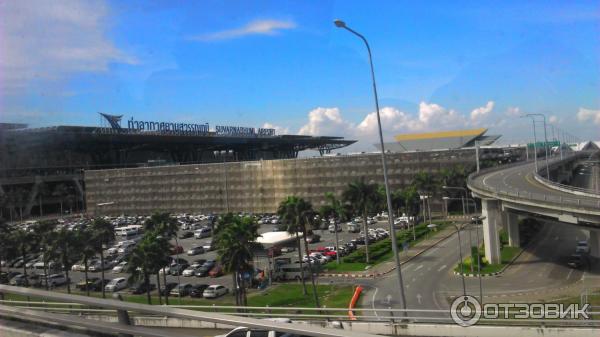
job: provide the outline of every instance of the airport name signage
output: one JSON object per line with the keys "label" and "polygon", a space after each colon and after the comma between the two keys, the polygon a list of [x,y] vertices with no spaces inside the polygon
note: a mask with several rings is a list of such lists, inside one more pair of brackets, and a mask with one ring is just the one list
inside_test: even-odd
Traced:
{"label": "airport name signage", "polygon": [[240,136],[275,136],[275,129],[269,128],[259,128],[257,129],[252,127],[230,126],[223,126],[217,125],[215,130],[217,135]]}
{"label": "airport name signage", "polygon": [[[208,123],[203,124],[185,123],[160,122],[146,121],[138,121],[133,119],[133,117],[127,121],[127,127],[129,130],[144,131],[154,131],[163,133],[178,134],[203,134],[207,135],[211,133],[211,131]],[[213,133],[220,136],[275,136],[275,129],[271,128],[259,128],[236,126],[225,126],[217,125]],[[115,124],[120,130],[120,127],[117,120],[111,122],[111,119],[105,116],[115,129]]]}

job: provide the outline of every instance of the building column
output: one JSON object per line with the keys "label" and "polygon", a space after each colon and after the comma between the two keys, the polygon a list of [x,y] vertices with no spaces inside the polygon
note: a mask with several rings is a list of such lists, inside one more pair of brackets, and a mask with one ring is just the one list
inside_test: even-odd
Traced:
{"label": "building column", "polygon": [[596,258],[600,258],[600,232],[594,230],[590,230],[589,233],[589,237],[590,255]]}
{"label": "building column", "polygon": [[490,200],[482,199],[482,216],[485,217],[483,221],[483,234],[486,260],[490,263],[495,264],[500,263],[501,259],[500,252],[500,244],[498,226],[501,221],[500,201],[496,200]]}
{"label": "building column", "polygon": [[510,212],[506,212],[507,226],[507,230],[509,242],[509,246],[514,247],[520,247],[520,241],[519,226],[518,219],[518,215]]}

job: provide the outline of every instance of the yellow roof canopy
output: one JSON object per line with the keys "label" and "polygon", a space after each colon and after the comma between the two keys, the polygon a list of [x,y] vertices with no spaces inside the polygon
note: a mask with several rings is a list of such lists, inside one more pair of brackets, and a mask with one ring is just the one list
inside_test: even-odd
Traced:
{"label": "yellow roof canopy", "polygon": [[488,130],[484,128],[477,128],[479,129],[458,130],[446,131],[434,132],[422,133],[404,134],[400,134],[395,136],[395,140],[398,141],[414,140],[433,139],[446,138],[461,137],[472,136],[472,137],[480,135],[486,132]]}

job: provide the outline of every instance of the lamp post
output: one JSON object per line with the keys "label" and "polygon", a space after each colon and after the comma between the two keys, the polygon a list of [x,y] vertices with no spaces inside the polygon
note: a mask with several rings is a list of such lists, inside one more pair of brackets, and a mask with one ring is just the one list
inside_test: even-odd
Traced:
{"label": "lamp post", "polygon": [[[537,157],[537,142],[536,131],[535,120],[532,116],[533,133],[534,137],[533,147],[534,151],[534,166],[537,173],[538,168]],[[521,118],[525,118],[530,115],[523,115],[525,116],[521,116]]]}
{"label": "lamp post", "polygon": [[[544,139],[545,143],[544,146],[545,152],[546,176],[547,179],[550,180],[549,170],[548,159],[549,154],[548,153],[548,144],[546,128],[546,119],[544,114],[538,113],[534,113],[536,114],[527,114],[524,116],[532,117],[533,120],[536,116],[540,116],[543,118],[544,134]],[[534,132],[535,130],[535,119],[534,121]],[[537,171],[537,166],[536,169]]]}
{"label": "lamp post", "polygon": [[463,263],[462,250],[462,246],[460,232],[460,227],[455,224],[454,224],[458,237],[459,253],[459,257],[460,261],[459,261],[461,280],[462,280],[463,294],[465,297],[466,295],[466,285],[465,281]]}
{"label": "lamp post", "polygon": [[[364,43],[368,52],[372,83],[378,126],[379,140],[381,148],[381,155],[382,165],[388,212],[388,225],[389,223],[393,251],[402,302],[401,304],[402,309],[406,309],[406,300],[404,292],[404,288],[399,254],[393,221],[393,215],[391,195],[387,173],[387,168],[384,145],[382,131],[379,107],[378,97],[371,51],[369,44],[365,37],[359,33],[348,27],[344,21],[337,19],[334,22],[336,27],[345,29],[361,39]],[[405,310],[402,315],[406,315]],[[366,236],[369,233],[365,233]]]}

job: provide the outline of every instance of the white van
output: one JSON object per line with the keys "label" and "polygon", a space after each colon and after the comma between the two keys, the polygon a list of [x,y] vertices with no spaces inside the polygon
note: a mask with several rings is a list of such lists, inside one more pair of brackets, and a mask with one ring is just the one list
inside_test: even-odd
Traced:
{"label": "white van", "polygon": [[204,227],[199,229],[194,232],[194,237],[197,239],[199,239],[212,236],[211,235],[211,229],[208,227]]}
{"label": "white van", "polygon": [[[295,263],[291,264],[287,264],[276,267],[278,268],[274,272],[273,278],[276,280],[302,280],[302,275],[303,273],[306,280],[310,275],[310,266],[306,263],[302,263],[302,270],[299,263]],[[304,273],[301,271],[304,270]]]}
{"label": "white van", "polygon": [[133,228],[129,226],[125,227],[123,227],[115,229],[115,235],[119,236],[123,236],[127,237],[128,236],[132,236],[138,234],[138,232],[137,228]]}

